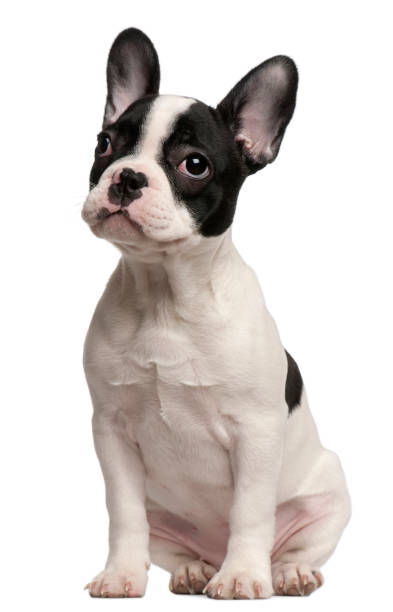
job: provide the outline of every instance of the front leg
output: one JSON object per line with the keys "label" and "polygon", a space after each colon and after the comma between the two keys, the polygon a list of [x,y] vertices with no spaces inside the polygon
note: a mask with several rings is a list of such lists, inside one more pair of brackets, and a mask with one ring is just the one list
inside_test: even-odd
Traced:
{"label": "front leg", "polygon": [[230,533],[226,556],[220,570],[210,581],[204,590],[210,597],[230,599],[235,598],[267,598],[273,594],[270,554],[274,543],[276,496],[282,456],[284,415],[286,410],[283,404],[269,408],[258,407],[252,408],[243,406],[229,415],[228,431],[230,439],[229,452],[234,480],[234,496],[229,518]]}
{"label": "front leg", "polygon": [[[106,500],[109,517],[109,555],[104,570],[87,585],[90,595],[94,597],[139,597],[144,595],[147,581],[147,570],[150,564],[149,553],[149,526],[147,520],[145,506],[145,471],[137,445],[127,438],[121,412],[109,404],[105,406],[92,394],[95,411],[93,418],[93,432],[96,451],[101,465],[106,487]],[[101,398],[106,396],[100,393]]]}

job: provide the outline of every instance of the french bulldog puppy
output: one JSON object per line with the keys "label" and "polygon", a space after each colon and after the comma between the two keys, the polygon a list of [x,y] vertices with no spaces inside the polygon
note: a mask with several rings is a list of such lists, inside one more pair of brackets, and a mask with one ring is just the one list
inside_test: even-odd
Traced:
{"label": "french bulldog puppy", "polygon": [[92,597],[141,597],[145,592],[150,561],[171,572],[170,588],[173,593],[204,593],[215,599],[267,598],[273,595],[307,595],[322,585],[321,566],[331,555],[350,516],[350,501],[338,456],[321,446],[297,364],[283,347],[275,324],[267,309],[256,276],[240,256],[231,240],[231,228],[240,187],[247,177],[275,159],[294,110],[298,80],[296,66],[289,57],[276,56],[260,64],[241,79],[215,109],[191,97],[158,94],[160,75],[157,53],[148,37],[137,29],[127,29],[117,37],[110,51],[107,68],[108,91],[103,124],[90,177],[91,189],[83,208],[83,218],[97,237],[108,239],[122,254],[97,307],[85,341],[84,366],[94,408],[93,429],[95,446],[105,481],[109,519],[109,555],[104,569],[86,586]]}

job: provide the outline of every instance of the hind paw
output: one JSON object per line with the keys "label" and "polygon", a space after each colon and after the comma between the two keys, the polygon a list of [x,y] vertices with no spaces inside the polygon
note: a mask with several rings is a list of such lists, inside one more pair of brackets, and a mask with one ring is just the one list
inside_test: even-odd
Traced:
{"label": "hind paw", "polygon": [[174,573],[171,578],[169,587],[172,592],[178,594],[201,594],[206,585],[217,570],[215,568],[201,560],[196,560],[179,566]]}
{"label": "hind paw", "polygon": [[305,564],[286,563],[284,564],[278,564],[272,567],[273,583],[274,590],[277,595],[300,596],[309,595],[323,584],[323,579],[322,575],[318,569]]}

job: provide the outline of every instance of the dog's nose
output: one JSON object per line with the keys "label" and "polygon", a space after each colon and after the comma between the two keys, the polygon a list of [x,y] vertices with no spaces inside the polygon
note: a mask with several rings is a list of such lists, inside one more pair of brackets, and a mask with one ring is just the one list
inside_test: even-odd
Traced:
{"label": "dog's nose", "polygon": [[148,181],[146,175],[141,172],[136,172],[130,168],[125,168],[116,172],[113,178],[113,182],[109,189],[108,195],[111,202],[115,204],[120,204],[121,208],[127,206],[134,200],[142,196],[141,188],[148,186]]}
{"label": "dog's nose", "polygon": [[148,185],[147,177],[144,173],[140,172],[136,172],[130,168],[124,168],[120,174],[120,184],[124,185],[124,190],[130,192],[140,189]]}

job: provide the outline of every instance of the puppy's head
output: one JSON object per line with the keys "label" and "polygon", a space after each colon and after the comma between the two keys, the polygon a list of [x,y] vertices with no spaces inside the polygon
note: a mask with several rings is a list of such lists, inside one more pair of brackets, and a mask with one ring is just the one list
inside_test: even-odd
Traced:
{"label": "puppy's head", "polygon": [[83,208],[82,216],[97,236],[106,238],[121,248],[166,250],[222,234],[232,223],[240,187],[247,176],[274,160],[278,153],[283,135],[294,111],[297,85],[297,70],[292,60],[284,56],[276,56],[255,67],[235,86],[215,109],[193,98],[158,94],[160,73],[157,54],[150,40],[138,29],[129,29],[122,32],[114,42],[109,55],[107,69],[108,91],[102,130],[99,135],[90,180],[91,189]]}

